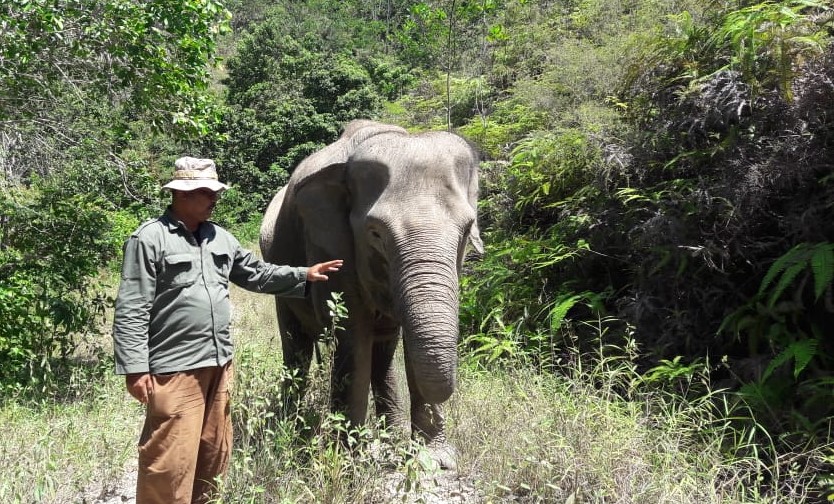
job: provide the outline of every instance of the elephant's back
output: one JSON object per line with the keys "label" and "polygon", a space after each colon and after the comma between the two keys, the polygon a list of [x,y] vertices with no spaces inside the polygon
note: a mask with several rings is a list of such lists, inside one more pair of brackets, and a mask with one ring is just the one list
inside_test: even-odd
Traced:
{"label": "elephant's back", "polygon": [[405,135],[393,133],[383,133],[368,139],[356,148],[355,155],[374,153],[384,156],[399,152],[404,156],[421,158],[437,154],[444,155],[453,155],[469,159],[477,158],[477,152],[465,139],[453,133],[442,131],[432,131],[423,133]]}
{"label": "elephant's back", "polygon": [[291,193],[294,186],[303,184],[309,178],[314,177],[323,170],[332,165],[347,163],[354,152],[364,144],[376,138],[383,137],[403,138],[408,136],[407,131],[401,127],[367,120],[356,120],[348,124],[340,138],[322,149],[313,153],[299,163],[293,173],[289,184]]}

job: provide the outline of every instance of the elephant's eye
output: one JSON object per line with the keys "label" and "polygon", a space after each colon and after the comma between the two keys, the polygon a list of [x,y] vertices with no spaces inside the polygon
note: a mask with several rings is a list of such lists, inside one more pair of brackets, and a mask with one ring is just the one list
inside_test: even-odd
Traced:
{"label": "elephant's eye", "polygon": [[366,239],[369,245],[378,250],[383,251],[385,246],[385,236],[386,236],[384,223],[380,220],[369,215],[364,223]]}
{"label": "elephant's eye", "polygon": [[380,253],[384,253],[385,249],[385,241],[382,234],[378,228],[374,227],[369,227],[368,231],[369,235],[368,241],[372,248],[380,252]]}
{"label": "elephant's eye", "polygon": [[375,222],[368,222],[366,225],[366,230],[372,240],[382,241],[382,234],[380,230],[380,225]]}

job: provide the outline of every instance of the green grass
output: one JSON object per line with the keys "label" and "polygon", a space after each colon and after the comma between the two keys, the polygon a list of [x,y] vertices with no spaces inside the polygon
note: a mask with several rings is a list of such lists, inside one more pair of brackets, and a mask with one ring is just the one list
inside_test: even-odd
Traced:
{"label": "green grass", "polygon": [[524,370],[469,376],[462,380],[461,391],[453,405],[454,417],[452,436],[460,446],[475,448],[463,452],[464,466],[480,471],[481,485],[486,494],[498,499],[521,495],[533,502],[568,502],[570,498],[585,502],[729,502],[715,483],[723,463],[715,447],[695,446],[688,419],[674,415],[648,414],[644,404],[606,398],[584,384],[552,376],[536,375]]}
{"label": "green grass", "polygon": [[[716,392],[708,401],[700,393],[688,401],[666,388],[643,384],[627,359],[589,357],[564,366],[564,374],[543,373],[521,363],[478,370],[468,363],[461,368],[459,388],[446,407],[448,436],[458,451],[459,476],[475,488],[482,502],[752,503],[803,502],[807,497],[811,467],[799,461],[816,458],[812,452],[770,468],[746,443],[745,433],[732,429]],[[237,346],[234,397],[235,450],[229,474],[220,487],[218,502],[240,503],[329,502],[418,502],[432,491],[442,495],[443,474],[437,473],[419,446],[402,435],[381,431],[373,421],[365,428],[349,428],[342,419],[327,412],[327,364],[317,366],[303,408],[288,418],[281,417],[283,371],[272,297],[233,290],[233,328]],[[95,370],[106,362],[73,370],[59,399],[6,398],[0,410],[4,434],[0,439],[0,502],[81,502],[79,495],[114,484],[135,462],[135,444],[142,421],[142,408],[125,393],[122,379],[107,372],[99,379]],[[350,449],[337,441],[340,436],[351,438]],[[766,486],[775,478],[788,484]],[[734,451],[739,454],[732,460],[725,454]]]}
{"label": "green grass", "polygon": [[[3,434],[0,438],[0,503],[58,503],[79,502],[78,496],[86,490],[97,491],[106,482],[117,481],[135,456],[142,411],[124,392],[123,378],[110,375],[83,383],[67,384],[74,393],[69,397],[42,397],[38,400],[6,399],[0,407],[0,423],[3,427]],[[75,373],[81,382],[91,377],[84,371]]]}

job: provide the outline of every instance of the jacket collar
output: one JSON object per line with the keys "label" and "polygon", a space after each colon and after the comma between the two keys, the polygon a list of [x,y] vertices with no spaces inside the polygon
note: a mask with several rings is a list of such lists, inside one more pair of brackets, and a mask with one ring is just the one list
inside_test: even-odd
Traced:
{"label": "jacket collar", "polygon": [[178,219],[177,219],[172,210],[171,205],[166,208],[164,215],[161,218],[162,221],[170,231],[176,231],[177,229],[181,229],[187,231],[186,226]]}

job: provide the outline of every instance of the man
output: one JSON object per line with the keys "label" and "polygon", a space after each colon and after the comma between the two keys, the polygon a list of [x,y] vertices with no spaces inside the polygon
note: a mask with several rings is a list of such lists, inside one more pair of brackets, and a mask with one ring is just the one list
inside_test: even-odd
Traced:
{"label": "man", "polygon": [[306,268],[274,265],[258,260],[229,233],[209,220],[221,192],[229,187],[218,181],[213,160],[184,157],[176,160],[173,180],[164,186],[172,191],[172,202],[163,216],[143,224],[126,240],[121,281],[115,308],[113,338],[117,373],[126,375],[127,390],[148,408],[139,446],[139,466],[136,504],[205,502],[216,477],[224,474],[231,454],[232,430],[229,412],[229,385],[232,375],[232,343],[229,331],[230,316],[229,281],[251,291],[290,296],[304,296],[306,282],[327,281],[326,273],[339,271],[342,260],[333,260]]}

